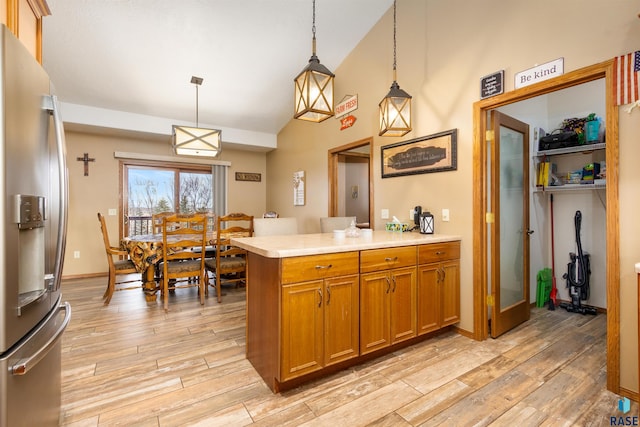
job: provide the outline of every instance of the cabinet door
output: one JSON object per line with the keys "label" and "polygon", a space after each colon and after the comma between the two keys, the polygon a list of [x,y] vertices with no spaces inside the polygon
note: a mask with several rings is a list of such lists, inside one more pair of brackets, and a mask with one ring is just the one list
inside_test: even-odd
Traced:
{"label": "cabinet door", "polygon": [[389,346],[391,342],[390,337],[390,301],[389,294],[391,290],[391,281],[387,271],[371,273],[360,275],[360,350],[361,354],[366,354],[379,349]]}
{"label": "cabinet door", "polygon": [[442,316],[441,314],[442,327],[456,323],[460,320],[460,265],[459,260],[446,261],[441,263],[442,272],[441,277],[442,306],[441,304]]}
{"label": "cabinet door", "polygon": [[325,366],[359,356],[359,290],[358,275],[325,279],[324,317],[324,362]]}
{"label": "cabinet door", "polygon": [[418,297],[417,309],[418,333],[419,335],[434,331],[440,328],[441,318],[441,296],[441,287],[439,283],[439,279],[441,275],[439,262],[423,265],[418,268],[418,284],[417,299]]}
{"label": "cabinet door", "polygon": [[319,280],[300,284],[284,285],[282,287],[281,365],[280,382],[318,370],[322,368],[323,348],[323,281]]}
{"label": "cabinet door", "polygon": [[391,282],[390,301],[390,307],[391,313],[390,317],[391,337],[391,342],[396,343],[416,336],[416,267],[408,267],[410,268],[394,269],[389,272]]}

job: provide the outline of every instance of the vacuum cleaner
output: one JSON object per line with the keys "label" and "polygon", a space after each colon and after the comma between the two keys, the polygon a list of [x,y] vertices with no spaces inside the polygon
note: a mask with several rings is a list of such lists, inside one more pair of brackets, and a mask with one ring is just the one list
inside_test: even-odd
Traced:
{"label": "vacuum cleaner", "polygon": [[566,286],[569,290],[569,294],[571,299],[571,303],[561,303],[560,307],[564,308],[569,312],[580,313],[584,315],[588,314],[593,315],[597,315],[597,310],[593,307],[582,305],[581,301],[589,299],[590,289],[590,276],[591,272],[589,258],[589,254],[583,252],[580,238],[580,234],[582,215],[578,209],[575,214],[574,220],[576,239],[577,254],[572,252],[569,254],[570,260],[567,266],[567,272],[562,276],[566,281]]}

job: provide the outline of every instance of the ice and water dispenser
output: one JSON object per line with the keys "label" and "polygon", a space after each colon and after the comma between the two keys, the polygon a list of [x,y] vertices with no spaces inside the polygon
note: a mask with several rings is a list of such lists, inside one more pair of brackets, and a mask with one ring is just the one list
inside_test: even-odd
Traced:
{"label": "ice and water dispenser", "polygon": [[19,228],[17,245],[18,257],[18,283],[19,293],[18,316],[22,308],[36,301],[45,294],[49,286],[49,282],[53,283],[53,277],[49,278],[45,277],[45,196],[18,195],[14,197],[14,221]]}

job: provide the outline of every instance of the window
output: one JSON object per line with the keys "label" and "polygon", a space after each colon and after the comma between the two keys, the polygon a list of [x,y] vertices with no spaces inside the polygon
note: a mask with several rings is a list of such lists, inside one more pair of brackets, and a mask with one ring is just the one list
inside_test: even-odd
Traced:
{"label": "window", "polygon": [[157,162],[146,162],[142,163],[123,163],[123,179],[122,200],[124,224],[123,235],[135,235],[152,233],[151,220],[153,214],[167,211],[183,213],[204,212],[213,213],[213,198],[212,171],[209,166],[191,165],[184,166],[178,165],[169,165]]}

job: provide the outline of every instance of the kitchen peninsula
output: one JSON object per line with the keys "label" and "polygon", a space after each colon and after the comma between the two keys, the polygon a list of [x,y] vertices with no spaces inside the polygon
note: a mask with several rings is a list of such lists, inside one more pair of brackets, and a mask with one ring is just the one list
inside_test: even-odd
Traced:
{"label": "kitchen peninsula", "polygon": [[247,358],[274,392],[278,392],[424,339],[436,332],[459,321],[460,303],[460,236],[374,231],[371,236],[334,238],[332,233],[257,237],[232,239],[232,243],[249,251],[247,266],[247,319],[246,346]]}

